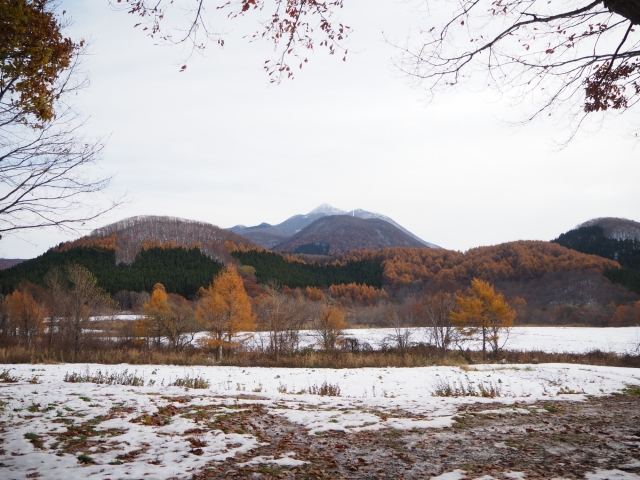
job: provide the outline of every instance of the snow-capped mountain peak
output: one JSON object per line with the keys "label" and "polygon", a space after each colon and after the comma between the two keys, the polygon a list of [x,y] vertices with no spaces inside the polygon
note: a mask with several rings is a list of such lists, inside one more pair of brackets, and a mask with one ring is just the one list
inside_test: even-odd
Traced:
{"label": "snow-capped mountain peak", "polygon": [[312,210],[307,215],[321,214],[330,215],[328,216],[335,215],[343,215],[349,213],[345,211],[331,206],[331,205],[324,203]]}

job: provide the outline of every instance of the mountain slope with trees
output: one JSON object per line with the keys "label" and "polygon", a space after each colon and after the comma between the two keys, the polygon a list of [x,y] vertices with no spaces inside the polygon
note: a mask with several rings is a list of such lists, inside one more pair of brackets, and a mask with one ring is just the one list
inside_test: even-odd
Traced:
{"label": "mountain slope with trees", "polygon": [[[249,247],[256,246],[252,241],[232,232],[218,227],[209,223],[173,217],[161,216],[140,216],[128,218],[94,230],[84,241],[104,241],[115,235],[116,262],[132,263],[143,248],[151,246],[174,245],[180,245],[191,248],[196,246],[206,255],[217,261],[225,261],[230,258],[228,251],[224,244],[228,242]],[[78,243],[72,241],[71,246]]]}
{"label": "mountain slope with trees", "polygon": [[168,292],[188,296],[194,295],[200,287],[205,287],[210,284],[214,276],[222,270],[223,264],[208,257],[197,248],[153,248],[142,250],[131,264],[116,263],[116,251],[112,249],[105,249],[86,247],[75,247],[64,251],[50,250],[39,257],[25,261],[13,267],[0,272],[0,293],[7,294],[15,290],[21,282],[27,281],[39,285],[45,285],[45,275],[55,267],[63,268],[71,264],[81,265],[89,270],[98,280],[98,285],[112,295],[122,290],[141,292],[145,291],[150,292],[156,282],[163,283]]}
{"label": "mountain slope with trees", "polygon": [[346,215],[334,215],[320,218],[297,233],[285,242],[274,248],[274,251],[312,254],[329,255],[342,254],[352,250],[374,250],[389,247],[424,247],[423,243],[417,240],[386,221],[376,218],[363,219]]}
{"label": "mountain slope with trees", "polygon": [[623,285],[633,291],[640,293],[640,223],[629,220],[616,218],[601,218],[588,221],[569,231],[560,235],[554,242],[583,253],[596,255],[613,260],[619,263],[621,268],[609,268],[603,273],[612,281]]}

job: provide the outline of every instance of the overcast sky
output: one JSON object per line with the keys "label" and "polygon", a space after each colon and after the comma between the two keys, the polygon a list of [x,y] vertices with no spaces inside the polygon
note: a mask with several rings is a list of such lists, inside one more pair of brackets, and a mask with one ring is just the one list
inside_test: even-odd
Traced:
{"label": "overcast sky", "polygon": [[[229,32],[224,50],[214,45],[189,60],[186,72],[177,73],[186,53],[183,49],[156,46],[134,26],[136,18],[110,9],[108,0],[63,0],[60,7],[75,21],[68,34],[92,41],[85,66],[92,85],[78,96],[77,109],[90,118],[88,133],[109,138],[99,174],[116,174],[110,193],[113,197],[129,190],[133,201],[90,227],[137,215],[169,215],[205,221],[224,227],[280,222],[295,214],[307,212],[324,202],[346,210],[357,208],[384,213],[426,241],[457,250],[521,239],[549,240],[591,217],[614,216],[640,220],[640,161],[637,143],[626,138],[640,118],[633,112],[607,122],[603,128],[582,133],[566,148],[558,152],[553,143],[566,135],[552,120],[540,121],[516,130],[505,123],[520,118],[527,110],[500,100],[490,92],[477,93],[463,88],[437,98],[435,103],[425,103],[425,91],[415,87],[393,67],[394,49],[385,42],[382,32],[399,41],[428,22],[405,2],[348,0],[340,18],[353,27],[347,63],[318,50],[294,80],[270,86],[261,64],[273,56],[269,43],[250,43],[241,37],[259,28],[254,19],[223,25]],[[0,240],[1,258],[32,258],[74,235],[44,229]]]}

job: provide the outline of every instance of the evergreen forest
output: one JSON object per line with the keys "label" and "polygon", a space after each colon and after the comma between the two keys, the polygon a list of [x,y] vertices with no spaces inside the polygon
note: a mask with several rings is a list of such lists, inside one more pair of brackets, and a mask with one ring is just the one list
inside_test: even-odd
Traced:
{"label": "evergreen forest", "polygon": [[10,293],[24,280],[41,285],[47,272],[55,267],[64,267],[69,264],[75,263],[85,267],[97,277],[99,286],[113,294],[121,290],[138,291],[151,291],[155,283],[162,283],[168,292],[175,293],[187,297],[195,294],[201,286],[206,287],[212,282],[213,277],[222,270],[223,264],[216,261],[201,253],[198,248],[152,248],[141,250],[132,264],[116,264],[115,250],[90,247],[78,247],[63,251],[56,251],[52,249],[37,258],[23,262],[13,267],[0,272],[0,293],[5,294]]}
{"label": "evergreen forest", "polygon": [[382,288],[382,280],[383,268],[379,262],[368,259],[349,261],[343,265],[331,264],[310,264],[294,261],[288,261],[279,254],[260,250],[249,250],[247,251],[235,251],[231,255],[241,263],[255,268],[258,282],[263,283],[274,280],[280,284],[291,288],[302,287],[327,287],[334,285],[355,283],[362,284],[378,288]]}
{"label": "evergreen forest", "polygon": [[604,275],[614,283],[618,283],[633,291],[640,293],[640,242],[632,239],[622,240],[607,237],[602,226],[586,226],[571,230],[560,235],[554,242],[586,254],[592,254],[617,261],[623,268],[610,268],[604,270]]}

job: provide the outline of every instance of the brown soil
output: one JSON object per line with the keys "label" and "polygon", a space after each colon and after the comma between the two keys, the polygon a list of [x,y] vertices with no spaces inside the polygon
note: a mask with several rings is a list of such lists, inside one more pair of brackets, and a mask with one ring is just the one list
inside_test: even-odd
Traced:
{"label": "brown soil", "polygon": [[[530,410],[529,414],[515,413],[513,406],[477,404],[462,407],[452,428],[404,431],[388,429],[356,433],[332,432],[309,436],[304,429],[277,416],[264,414],[260,408],[254,408],[233,419],[234,427],[239,427],[268,444],[220,463],[213,462],[193,478],[197,480],[225,478],[364,478],[422,479],[459,469],[469,472],[469,479],[489,475],[498,479],[505,478],[502,474],[509,471],[524,472],[528,480],[553,478],[578,479],[589,471],[619,469],[640,474],[640,467],[630,464],[640,464],[640,395],[618,395],[595,398],[582,402],[558,402],[530,405],[515,405]],[[259,456],[281,457],[288,452],[295,452],[294,458],[308,462],[303,466],[294,468],[265,463],[241,467],[240,464]],[[499,410],[504,413],[479,413],[488,410]]]}

